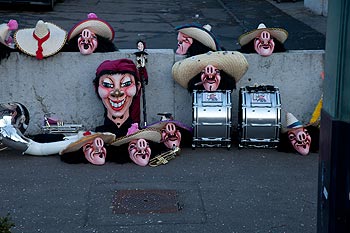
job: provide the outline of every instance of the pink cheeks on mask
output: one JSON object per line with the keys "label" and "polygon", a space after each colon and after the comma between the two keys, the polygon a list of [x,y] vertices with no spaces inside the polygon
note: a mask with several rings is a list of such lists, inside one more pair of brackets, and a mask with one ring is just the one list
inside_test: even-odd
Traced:
{"label": "pink cheeks on mask", "polygon": [[83,150],[85,158],[91,163],[95,165],[101,165],[105,164],[105,163],[107,152],[104,146],[104,142],[101,138],[97,137],[92,141],[87,143],[83,146]]}
{"label": "pink cheeks on mask", "polygon": [[262,56],[269,56],[273,53],[275,45],[273,39],[268,31],[262,31],[258,37],[254,39],[254,48],[257,53]]}
{"label": "pink cheeks on mask", "polygon": [[293,147],[299,154],[304,155],[304,156],[309,154],[309,152],[311,144],[311,137],[307,130],[303,127],[295,129],[288,131],[288,137]]}
{"label": "pink cheeks on mask", "polygon": [[167,148],[172,149],[175,147],[180,147],[181,138],[181,134],[179,130],[177,129],[175,124],[170,122],[165,125],[161,131],[162,139],[162,141]]}
{"label": "pink cheeks on mask", "polygon": [[144,139],[134,139],[136,140],[132,140],[129,144],[128,149],[130,159],[136,164],[140,166],[146,166],[149,162],[149,161],[151,154],[151,149],[148,142]]}
{"label": "pink cheeks on mask", "polygon": [[95,34],[95,33],[88,29],[84,29],[81,33],[78,38],[78,47],[81,54],[86,55],[92,54],[96,49],[98,45],[98,42],[97,37]]}
{"label": "pink cheeks on mask", "polygon": [[194,39],[181,32],[179,32],[178,35],[177,39],[178,41],[178,47],[176,51],[176,54],[183,55],[185,55],[187,52],[189,48],[192,44]]}

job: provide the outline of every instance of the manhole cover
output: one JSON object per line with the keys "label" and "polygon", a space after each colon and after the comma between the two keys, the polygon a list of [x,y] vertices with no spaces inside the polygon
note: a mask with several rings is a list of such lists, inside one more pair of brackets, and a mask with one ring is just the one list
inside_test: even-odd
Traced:
{"label": "manhole cover", "polygon": [[151,213],[172,213],[176,212],[180,210],[180,205],[178,200],[178,196],[176,190],[116,190],[114,196],[112,205],[114,214],[123,214],[128,213],[128,214]]}

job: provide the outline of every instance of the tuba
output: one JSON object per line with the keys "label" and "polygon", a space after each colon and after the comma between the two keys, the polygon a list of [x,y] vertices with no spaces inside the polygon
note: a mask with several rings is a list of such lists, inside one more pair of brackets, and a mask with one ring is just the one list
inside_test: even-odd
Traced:
{"label": "tuba", "polygon": [[167,164],[170,160],[174,159],[179,152],[180,152],[180,148],[179,147],[175,147],[170,150],[159,155],[158,155],[150,160],[149,162],[149,166],[154,167],[159,166],[157,165]]}

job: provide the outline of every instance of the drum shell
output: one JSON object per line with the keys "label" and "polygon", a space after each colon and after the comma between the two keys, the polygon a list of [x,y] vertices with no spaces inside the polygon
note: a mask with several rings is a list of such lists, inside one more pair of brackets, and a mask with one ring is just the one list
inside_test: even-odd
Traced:
{"label": "drum shell", "polygon": [[[193,143],[192,147],[231,147],[231,135],[232,123],[231,119],[232,115],[232,96],[230,90],[224,91],[218,91],[212,92],[200,91],[194,90],[192,97],[193,102],[192,117],[192,125],[194,130],[193,135]],[[213,95],[218,98],[214,100],[209,100],[211,95]]]}
{"label": "drum shell", "polygon": [[260,86],[258,87],[244,87],[240,88],[239,99],[239,106],[240,106],[238,119],[239,119],[238,129],[239,131],[239,147],[258,147],[277,148],[279,141],[279,137],[281,126],[281,102],[279,88],[272,86]]}

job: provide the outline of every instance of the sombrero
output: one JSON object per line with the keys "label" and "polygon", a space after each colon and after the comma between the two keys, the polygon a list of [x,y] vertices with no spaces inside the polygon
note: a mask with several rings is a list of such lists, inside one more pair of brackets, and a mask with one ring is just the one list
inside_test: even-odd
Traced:
{"label": "sombrero", "polygon": [[1,43],[10,48],[14,49],[15,45],[12,37],[11,36],[11,32],[18,29],[18,24],[16,20],[12,20],[11,18],[8,23],[0,24],[0,43]]}
{"label": "sombrero", "polygon": [[292,113],[287,112],[286,115],[286,128],[285,126],[282,130],[282,132],[286,132],[296,129],[304,127],[307,127],[301,123]]}
{"label": "sombrero", "polygon": [[15,42],[18,48],[27,55],[34,56],[38,59],[41,59],[56,54],[64,45],[66,41],[67,36],[67,32],[58,26],[54,24],[40,20],[39,20],[34,28],[21,29],[15,32],[14,37]]}
{"label": "sombrero", "polygon": [[135,132],[131,134],[121,137],[117,138],[111,145],[115,146],[119,146],[130,142],[135,139],[143,139],[148,140],[159,143],[161,139],[161,134],[159,130],[155,128],[145,128],[147,129],[142,129]]}
{"label": "sombrero", "polygon": [[185,34],[195,39],[204,45],[210,48],[214,51],[218,51],[221,50],[218,42],[215,36],[211,31],[211,26],[207,24],[207,25],[202,26],[198,24],[187,24],[185,25],[179,26],[175,28],[176,30]]}
{"label": "sombrero", "polygon": [[262,31],[268,31],[271,35],[273,38],[277,40],[283,44],[288,37],[288,33],[285,29],[279,28],[267,28],[264,23],[260,23],[257,29],[247,32],[241,35],[238,39],[239,44],[242,46],[246,45],[247,44],[252,40],[258,36]]}
{"label": "sombrero", "polygon": [[163,129],[167,123],[172,123],[176,125],[176,126],[186,130],[190,132],[194,131],[193,130],[192,127],[190,127],[186,125],[181,122],[174,120],[161,120],[163,121],[159,121],[146,126],[147,128],[151,127],[149,128],[155,128],[159,130]]}
{"label": "sombrero", "polygon": [[222,70],[232,77],[237,83],[246,72],[248,68],[248,63],[244,55],[239,52],[235,51],[218,51],[216,52],[210,52],[190,57],[179,61],[174,64],[172,68],[172,75],[176,82],[178,82],[182,87],[187,88],[189,81],[203,70],[204,67],[210,64],[214,66],[220,70]]}
{"label": "sombrero", "polygon": [[65,148],[59,152],[60,155],[71,152],[77,151],[81,148],[88,142],[93,140],[98,137],[99,137],[103,140],[105,144],[110,144],[114,141],[116,137],[115,134],[114,134],[107,132],[99,132],[97,133],[93,133],[89,135],[83,137],[77,141],[74,142],[70,144]]}
{"label": "sombrero", "polygon": [[87,28],[94,32],[94,33],[111,41],[114,39],[115,32],[111,25],[105,21],[101,19],[99,19],[95,13],[88,13],[88,18],[78,23],[69,31],[68,36],[68,41],[79,34],[85,29]]}

